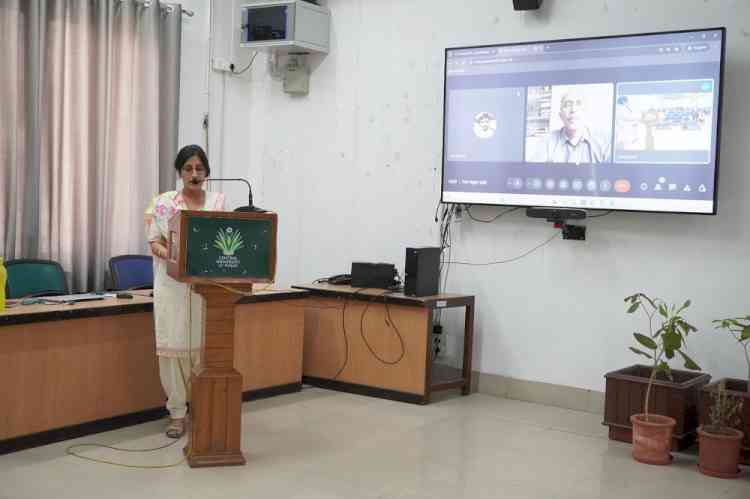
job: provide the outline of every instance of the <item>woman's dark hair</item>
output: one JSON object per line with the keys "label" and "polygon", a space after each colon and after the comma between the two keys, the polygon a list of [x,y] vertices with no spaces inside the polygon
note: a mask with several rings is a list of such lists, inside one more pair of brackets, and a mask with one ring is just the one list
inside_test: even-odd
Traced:
{"label": "woman's dark hair", "polygon": [[206,170],[206,177],[210,176],[210,168],[207,156],[201,146],[193,144],[195,145],[184,146],[177,154],[174,165],[178,175],[181,174],[182,168],[189,159],[196,155],[199,158]]}

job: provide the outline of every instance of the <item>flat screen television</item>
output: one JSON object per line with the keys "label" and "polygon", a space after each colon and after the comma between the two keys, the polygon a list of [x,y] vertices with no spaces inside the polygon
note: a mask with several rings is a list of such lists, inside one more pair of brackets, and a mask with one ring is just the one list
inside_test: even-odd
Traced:
{"label": "flat screen television", "polygon": [[442,186],[441,200],[447,203],[707,214],[717,213],[717,194],[722,86],[725,46],[725,28],[455,48],[445,50],[445,77]]}

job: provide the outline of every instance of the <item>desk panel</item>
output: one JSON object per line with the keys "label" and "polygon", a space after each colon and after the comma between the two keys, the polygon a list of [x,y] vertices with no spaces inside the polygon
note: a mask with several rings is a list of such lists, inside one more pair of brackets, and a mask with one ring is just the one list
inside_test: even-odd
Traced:
{"label": "desk panel", "polygon": [[[407,296],[401,292],[319,283],[293,286],[310,292],[309,307],[305,314],[304,379],[311,384],[333,389],[416,403],[429,403],[433,391],[460,388],[463,394],[469,394],[471,383],[471,365],[473,345],[474,296],[449,293],[421,297]],[[463,364],[460,369],[433,364],[429,350],[433,310],[456,307],[465,308]],[[403,349],[398,335],[403,339]]]}
{"label": "desk panel", "polygon": [[0,440],[75,425],[85,422],[161,407],[165,402],[159,379],[154,340],[152,313],[135,313],[110,316],[7,326],[0,328],[0,398],[3,402],[0,412]]}
{"label": "desk panel", "polygon": [[[384,304],[333,298],[316,297],[308,299],[308,308],[305,313],[304,376],[327,379],[420,395],[425,395],[425,375],[428,338],[427,334],[429,312],[428,308],[390,304],[387,310]],[[347,358],[347,342],[348,346],[348,360],[340,374],[335,377]],[[346,302],[345,319],[341,317]],[[403,349],[396,330],[403,340]],[[346,328],[346,342],[343,336]],[[389,326],[390,321],[396,329]]]}
{"label": "desk panel", "polygon": [[[305,299],[286,299],[282,301],[267,301],[238,305],[235,311],[235,367],[243,376],[243,392],[252,392],[278,387],[295,385],[297,390],[301,388],[304,326],[304,313]],[[305,297],[307,293],[298,295],[293,298]]]}

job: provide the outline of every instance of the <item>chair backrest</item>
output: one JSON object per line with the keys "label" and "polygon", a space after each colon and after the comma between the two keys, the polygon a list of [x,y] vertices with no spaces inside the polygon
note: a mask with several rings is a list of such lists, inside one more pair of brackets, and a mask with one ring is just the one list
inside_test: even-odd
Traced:
{"label": "chair backrest", "polygon": [[27,259],[9,260],[5,264],[8,275],[6,286],[6,297],[12,299],[35,296],[68,295],[68,286],[62,266],[57,262],[47,260]]}
{"label": "chair backrest", "polygon": [[117,290],[140,289],[153,288],[153,262],[151,256],[141,255],[122,255],[110,259],[109,264],[110,271],[114,287]]}

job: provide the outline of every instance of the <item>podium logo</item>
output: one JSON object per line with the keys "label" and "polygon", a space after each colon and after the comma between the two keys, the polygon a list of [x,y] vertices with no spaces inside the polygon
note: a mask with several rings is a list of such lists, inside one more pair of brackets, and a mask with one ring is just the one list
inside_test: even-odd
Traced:
{"label": "podium logo", "polygon": [[236,251],[237,251],[245,246],[240,232],[229,227],[225,229],[219,229],[213,246],[222,251],[223,256],[234,256]]}

